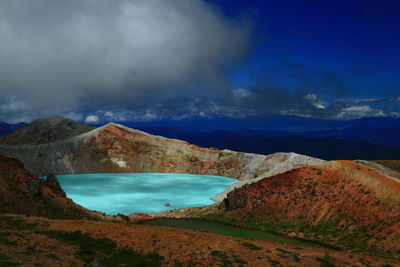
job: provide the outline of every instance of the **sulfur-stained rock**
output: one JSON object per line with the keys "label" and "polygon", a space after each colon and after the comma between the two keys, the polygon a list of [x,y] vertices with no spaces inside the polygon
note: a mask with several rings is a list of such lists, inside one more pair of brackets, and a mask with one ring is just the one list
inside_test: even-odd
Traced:
{"label": "sulfur-stained rock", "polygon": [[58,180],[55,176],[54,174],[48,174],[46,179],[45,181],[45,185],[49,186],[55,193],[63,197],[66,197],[66,194],[62,188]]}
{"label": "sulfur-stained rock", "polygon": [[[243,219],[259,223],[273,223],[296,226],[307,225],[319,230],[313,234],[312,238],[335,243],[342,234],[346,236],[359,235],[371,245],[387,251],[395,251],[400,250],[400,181],[394,178],[377,172],[359,163],[351,161],[332,161],[319,166],[312,166],[295,169],[248,184],[230,191],[219,207],[224,215],[239,220]],[[293,230],[288,228],[287,232],[292,234]]]}
{"label": "sulfur-stained rock", "polygon": [[102,127],[73,137],[50,143],[31,145],[0,145],[0,152],[19,159],[23,162],[28,170],[37,175],[46,175],[50,173],[58,174],[89,173],[148,172],[162,172],[218,175],[225,176],[241,180],[248,180],[267,175],[278,173],[291,168],[319,164],[324,162],[321,160],[292,153],[278,153],[269,156],[225,150],[220,150],[213,148],[204,148],[181,141],[152,135],[113,123],[110,123]]}

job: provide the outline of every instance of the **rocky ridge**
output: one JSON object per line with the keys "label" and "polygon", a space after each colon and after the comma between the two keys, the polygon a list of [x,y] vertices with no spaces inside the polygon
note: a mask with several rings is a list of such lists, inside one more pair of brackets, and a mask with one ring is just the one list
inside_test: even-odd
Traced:
{"label": "rocky ridge", "polygon": [[61,141],[32,145],[0,145],[0,153],[17,158],[22,161],[28,170],[37,175],[46,175],[50,173],[58,174],[91,173],[146,172],[162,172],[219,175],[242,180],[248,180],[286,170],[290,168],[320,164],[324,161],[292,153],[280,153],[267,156],[212,148],[203,148],[183,141],[155,136],[114,123],[111,123],[93,130]]}
{"label": "rocky ridge", "polygon": [[84,208],[74,203],[66,197],[65,193],[62,189],[57,180],[53,175],[48,175],[46,180],[37,178],[24,169],[23,165],[20,161],[0,155],[0,213],[9,213],[42,216],[53,218],[72,218],[76,219],[85,218],[90,218],[90,212]]}

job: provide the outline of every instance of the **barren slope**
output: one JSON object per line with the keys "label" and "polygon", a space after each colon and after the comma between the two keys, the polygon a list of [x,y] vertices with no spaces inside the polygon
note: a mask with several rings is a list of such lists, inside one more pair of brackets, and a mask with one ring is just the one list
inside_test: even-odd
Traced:
{"label": "barren slope", "polygon": [[27,169],[37,175],[45,175],[49,173],[61,174],[76,173],[157,172],[185,173],[219,175],[244,180],[253,179],[265,173],[273,173],[280,170],[286,171],[289,162],[290,168],[310,165],[321,164],[322,160],[296,154],[283,153],[269,156],[199,147],[183,141],[156,136],[128,128],[117,124],[112,123],[83,134],[57,142],[35,145],[20,145],[16,146],[0,145],[0,153],[15,157],[22,161]]}
{"label": "barren slope", "polygon": [[86,218],[90,217],[87,210],[77,205],[67,198],[55,178],[50,176],[50,179],[44,180],[36,177],[24,169],[23,164],[17,160],[0,155],[0,213],[6,213],[23,214],[40,216],[44,216],[52,218]]}
{"label": "barren slope", "polygon": [[395,253],[400,252],[400,180],[379,173],[361,164],[351,161],[333,161],[320,166],[313,166],[296,169],[246,185],[231,192],[220,207],[224,219],[261,228],[280,231],[336,244],[351,248],[356,248],[364,251],[378,249]]}
{"label": "barren slope", "polygon": [[[113,259],[112,267],[123,266],[124,261],[132,264],[132,258],[127,257],[131,250],[139,252],[144,255],[149,254],[157,254],[163,257],[160,263],[164,266],[266,266],[377,266],[399,266],[399,261],[379,258],[348,252],[268,241],[232,237],[176,228],[96,222],[91,221],[61,220],[51,220],[42,218],[5,215],[0,215],[0,234],[4,242],[0,243],[0,263],[21,263],[25,266],[83,266],[94,259],[108,258],[108,263]],[[115,241],[116,249],[111,248]],[[141,266],[158,266],[156,265],[137,265]]]}
{"label": "barren slope", "polygon": [[400,160],[374,160],[373,162],[380,164],[384,166],[392,169],[396,171],[400,172]]}

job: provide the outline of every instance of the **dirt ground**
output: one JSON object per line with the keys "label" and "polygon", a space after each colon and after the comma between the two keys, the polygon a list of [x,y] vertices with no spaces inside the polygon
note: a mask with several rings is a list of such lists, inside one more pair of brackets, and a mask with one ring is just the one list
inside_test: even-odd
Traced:
{"label": "dirt ground", "polygon": [[[118,248],[125,248],[144,253],[157,253],[164,258],[161,266],[381,266],[400,266],[400,262],[388,259],[379,258],[348,252],[261,240],[238,238],[183,229],[164,227],[78,220],[53,220],[37,217],[31,217],[8,215],[0,215],[0,266],[84,266],[84,262],[75,256],[79,248],[63,242],[53,239],[41,233],[43,230],[71,232],[78,230],[94,238],[105,238],[115,241]],[[1,217],[23,222],[22,227],[19,223],[11,227]]]}

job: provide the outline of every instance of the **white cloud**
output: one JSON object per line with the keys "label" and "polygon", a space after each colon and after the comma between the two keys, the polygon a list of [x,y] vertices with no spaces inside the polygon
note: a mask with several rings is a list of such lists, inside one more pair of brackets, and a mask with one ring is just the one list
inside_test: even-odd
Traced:
{"label": "white cloud", "polygon": [[326,108],[324,104],[318,100],[318,98],[316,94],[308,94],[303,97],[303,98],[311,103],[315,108],[320,109],[324,109]]}
{"label": "white cloud", "polygon": [[308,95],[304,96],[304,99],[311,100],[309,101],[313,101],[317,100],[317,96],[314,94],[306,94]]}
{"label": "white cloud", "polygon": [[98,116],[96,115],[89,115],[85,118],[85,122],[88,123],[98,123],[100,120]]}
{"label": "white cloud", "polygon": [[388,116],[382,110],[374,108],[368,105],[364,105],[362,106],[352,106],[344,108],[336,115],[337,118],[344,119],[353,119],[365,117],[383,117]]}
{"label": "white cloud", "polygon": [[235,98],[240,99],[246,98],[250,96],[251,96],[252,93],[251,92],[247,90],[242,88],[237,88],[239,89],[234,89],[232,92],[232,94]]}
{"label": "white cloud", "polygon": [[313,106],[318,109],[325,109],[326,107],[321,103],[312,103]]}
{"label": "white cloud", "polygon": [[391,112],[391,116],[399,118],[400,116],[400,112]]}

